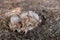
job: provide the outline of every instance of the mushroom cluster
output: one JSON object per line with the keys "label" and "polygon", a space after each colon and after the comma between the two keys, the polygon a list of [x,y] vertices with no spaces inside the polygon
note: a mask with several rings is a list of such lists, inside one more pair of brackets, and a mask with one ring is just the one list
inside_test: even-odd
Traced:
{"label": "mushroom cluster", "polygon": [[[9,25],[10,29],[14,31],[17,30],[18,32],[22,32],[20,31],[27,33],[29,29],[30,30],[31,30],[37,27],[39,23],[41,23],[42,20],[39,18],[38,14],[32,11],[27,11],[29,12],[25,11],[20,12],[22,11],[18,8],[20,10],[16,11],[18,10],[12,10],[14,11],[10,12],[9,17],[10,15],[10,21]],[[16,12],[16,13],[15,14],[15,12]]]}

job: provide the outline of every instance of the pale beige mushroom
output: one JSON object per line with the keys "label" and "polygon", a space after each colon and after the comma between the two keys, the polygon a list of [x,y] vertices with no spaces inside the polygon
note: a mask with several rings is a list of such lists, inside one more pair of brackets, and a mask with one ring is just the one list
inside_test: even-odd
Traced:
{"label": "pale beige mushroom", "polygon": [[18,15],[12,15],[10,19],[10,21],[9,25],[10,29],[14,31],[17,30],[19,33],[21,30],[21,28],[22,24],[20,23],[21,21]]}

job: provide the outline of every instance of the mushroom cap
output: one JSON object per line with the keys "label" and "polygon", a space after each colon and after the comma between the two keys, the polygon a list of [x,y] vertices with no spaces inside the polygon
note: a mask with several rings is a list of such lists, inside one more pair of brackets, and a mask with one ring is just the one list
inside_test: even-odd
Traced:
{"label": "mushroom cap", "polygon": [[39,18],[38,14],[32,11],[29,11],[29,15],[36,19],[37,20],[39,20]]}
{"label": "mushroom cap", "polygon": [[20,18],[16,15],[11,16],[11,20],[10,18],[11,23],[16,23],[20,22]]}

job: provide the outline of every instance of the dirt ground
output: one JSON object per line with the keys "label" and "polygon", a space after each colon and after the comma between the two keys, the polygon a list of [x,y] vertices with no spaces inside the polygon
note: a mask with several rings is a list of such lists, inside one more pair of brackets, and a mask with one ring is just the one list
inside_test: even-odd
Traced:
{"label": "dirt ground", "polygon": [[7,20],[1,20],[0,18],[0,40],[60,40],[60,7],[59,9],[60,5],[60,0],[0,0],[0,14],[3,14],[11,10],[12,9],[13,9],[17,7],[23,7],[24,9],[22,10],[29,10],[34,11],[39,14],[39,16],[43,17],[42,18],[42,22],[38,25],[38,27],[31,31],[27,31],[29,32],[25,35],[22,33],[14,32],[10,31]]}

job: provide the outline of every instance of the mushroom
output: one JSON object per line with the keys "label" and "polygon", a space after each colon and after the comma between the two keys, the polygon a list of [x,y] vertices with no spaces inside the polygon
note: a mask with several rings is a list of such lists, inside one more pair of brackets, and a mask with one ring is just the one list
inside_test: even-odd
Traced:
{"label": "mushroom", "polygon": [[14,31],[17,30],[18,30],[19,33],[21,30],[22,29],[20,29],[22,25],[20,19],[17,15],[12,15],[14,16],[11,16],[9,25],[10,29]]}

